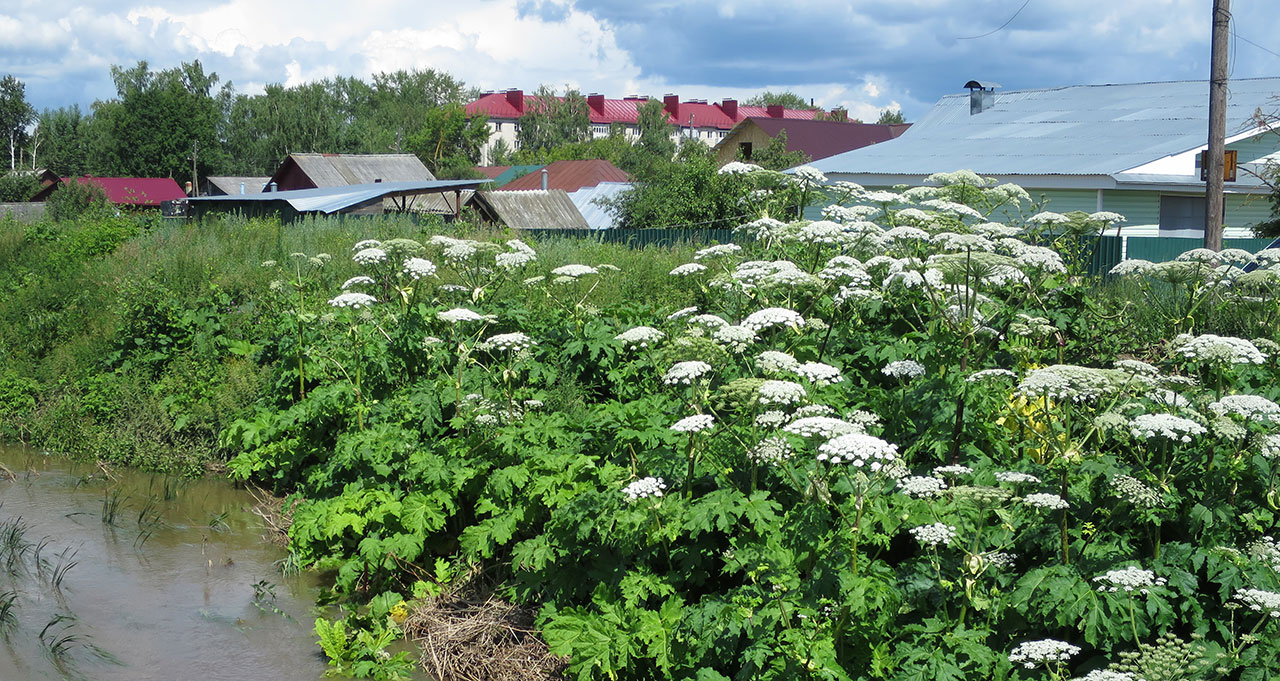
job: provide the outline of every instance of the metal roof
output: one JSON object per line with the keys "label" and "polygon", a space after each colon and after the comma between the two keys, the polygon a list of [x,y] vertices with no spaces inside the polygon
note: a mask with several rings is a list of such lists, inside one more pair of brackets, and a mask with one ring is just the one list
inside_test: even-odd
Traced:
{"label": "metal roof", "polygon": [[377,179],[383,182],[432,181],[436,179],[417,156],[410,154],[341,154],[295,153],[290,155],[269,181],[280,182],[289,163],[293,163],[319,188],[374,183]]}
{"label": "metal roof", "polygon": [[596,201],[602,199],[611,199],[632,188],[632,182],[603,182],[594,186],[583,188],[568,194],[570,199],[578,209],[591,230],[608,229],[615,227],[616,216]]}
{"label": "metal roof", "polygon": [[740,139],[738,135],[753,124],[771,138],[776,137],[778,133],[785,130],[787,135],[786,151],[802,151],[815,161],[851,150],[890,140],[901,135],[909,128],[911,124],[873,124],[826,121],[780,119],[754,116],[746,119],[716,145],[716,149],[737,144]]}
{"label": "metal roof", "polygon": [[477,208],[490,219],[499,221],[513,229],[531,230],[542,229],[572,229],[587,230],[589,226],[566,192],[557,190],[504,191],[477,191],[469,205]]}
{"label": "metal roof", "polygon": [[[668,122],[674,125],[729,130],[747,117],[756,116],[762,117],[771,116],[770,109],[778,114],[775,118],[811,120],[823,112],[819,110],[777,108],[740,105],[735,100],[713,103],[684,100],[668,106],[664,101]],[[482,114],[491,119],[519,119],[537,105],[538,97],[524,94],[520,91],[486,93],[467,105],[465,110],[468,115]],[[588,115],[591,123],[598,124],[624,123],[635,124],[638,120],[638,107],[644,104],[649,98],[629,98],[622,99],[600,98],[598,107],[588,105]]]}
{"label": "metal roof", "polygon": [[[969,94],[945,96],[901,137],[813,162],[813,166],[827,174],[921,175],[967,169],[986,175],[1114,175],[1164,157],[1198,148],[1207,142],[1208,81],[1180,81],[1110,85],[1091,85],[994,93],[994,107],[970,116]],[[1251,130],[1254,110],[1274,105],[1272,98],[1280,92],[1280,78],[1239,79],[1230,82],[1227,109],[1227,135]]]}
{"label": "metal roof", "polygon": [[225,194],[233,195],[256,193],[261,193],[270,178],[266,177],[244,176],[206,176],[205,181]]}
{"label": "metal roof", "polygon": [[489,181],[485,180],[434,180],[411,182],[387,182],[252,194],[198,197],[187,200],[193,202],[222,202],[226,203],[283,201],[299,212],[334,213],[373,200],[394,195],[400,196],[466,189],[472,189]]}
{"label": "metal roof", "polygon": [[548,178],[548,189],[562,189],[568,192],[574,192],[585,187],[595,186],[603,182],[625,182],[631,180],[626,173],[607,160],[598,159],[588,160],[565,160],[553,162],[544,167],[512,180],[501,186],[500,191],[541,189],[541,171],[546,170]]}
{"label": "metal roof", "polygon": [[95,184],[103,189],[109,201],[114,204],[141,206],[157,206],[166,201],[186,198],[186,194],[173,178],[146,178],[100,177],[89,176],[76,178],[63,178],[60,183],[46,186],[32,197],[32,201],[44,201],[56,188],[74,181],[80,184]]}

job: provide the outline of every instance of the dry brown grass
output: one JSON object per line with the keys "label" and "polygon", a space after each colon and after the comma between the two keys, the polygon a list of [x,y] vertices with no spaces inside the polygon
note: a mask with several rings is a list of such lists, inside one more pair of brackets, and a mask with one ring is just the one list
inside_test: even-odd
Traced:
{"label": "dry brown grass", "polygon": [[494,597],[490,589],[477,584],[478,579],[466,580],[455,590],[425,601],[414,610],[404,624],[405,633],[422,649],[421,664],[427,672],[440,681],[545,681],[560,680],[568,660],[552,654],[533,626],[533,611]]}

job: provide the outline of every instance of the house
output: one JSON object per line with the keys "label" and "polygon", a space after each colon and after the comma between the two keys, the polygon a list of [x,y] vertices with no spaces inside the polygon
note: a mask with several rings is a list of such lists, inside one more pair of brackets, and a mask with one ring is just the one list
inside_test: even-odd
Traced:
{"label": "house", "polygon": [[201,195],[208,196],[261,193],[271,178],[267,177],[241,176],[210,176],[206,178],[201,190]]}
{"label": "house", "polygon": [[46,201],[52,193],[60,187],[73,181],[82,184],[93,184],[102,188],[110,202],[118,206],[143,207],[160,207],[161,203],[179,199],[185,199],[187,195],[174,179],[168,178],[79,177],[81,178],[62,178],[61,182],[47,186],[32,197],[32,201]]}
{"label": "house", "polygon": [[546,190],[502,191],[477,191],[467,205],[477,211],[483,220],[520,230],[560,229],[587,230],[589,226],[564,189]]}
{"label": "house", "polygon": [[719,165],[723,165],[741,158],[750,162],[753,152],[764,148],[782,132],[786,132],[786,151],[801,151],[814,161],[898,137],[909,128],[911,124],[871,124],[835,121],[775,118],[751,116],[739,123],[714,147]]}
{"label": "house", "polygon": [[[286,222],[308,215],[334,215],[357,216],[378,215],[390,212],[420,212],[422,203],[444,201],[453,207],[453,213],[456,218],[462,204],[462,192],[473,191],[488,180],[429,180],[409,182],[380,182],[295,190],[204,196],[187,199],[190,217],[199,218],[210,213],[236,213],[256,217],[277,215]],[[452,196],[452,202],[445,200],[446,196]]]}
{"label": "house", "polygon": [[[994,84],[969,81],[969,94],[946,95],[900,137],[813,162],[832,181],[851,181],[870,188],[922,183],[929,174],[966,169],[1026,188],[1033,198],[1047,198],[1046,210],[1062,213],[1076,210],[1116,212],[1128,218],[1121,234],[1133,236],[1203,237],[1206,192],[1196,159],[1207,146],[1209,82],[1191,81],[1075,86],[1002,92]],[[1267,190],[1255,175],[1268,160],[1280,160],[1280,137],[1254,124],[1254,111],[1274,109],[1280,78],[1231,80],[1227,104],[1227,150],[1236,152],[1240,169],[1234,182],[1225,183],[1225,238],[1249,236],[1248,227],[1268,217]]]}
{"label": "house", "polygon": [[[777,105],[762,107],[740,105],[736,100],[726,99],[719,103],[709,103],[705,100],[681,100],[677,94],[666,94],[662,100],[668,121],[677,128],[673,135],[676,139],[693,138],[699,139],[711,146],[723,139],[733,127],[748,117],[809,120],[826,116],[821,110],[790,109]],[[487,163],[493,146],[501,138],[509,149],[517,149],[517,134],[520,119],[539,104],[537,96],[526,96],[522,90],[512,89],[501,92],[488,92],[466,106],[468,116],[480,115],[487,117],[491,135],[482,152],[482,162]],[[600,94],[591,93],[586,96],[592,136],[597,137],[609,136],[613,124],[621,125],[627,137],[633,139],[639,136],[638,108],[650,99],[644,96],[633,95],[620,99],[607,98]],[[841,112],[831,112],[838,117]]]}
{"label": "house", "polygon": [[603,182],[629,182],[630,178],[626,173],[607,160],[592,159],[590,160],[564,160],[554,162],[540,169],[508,182],[501,187],[500,191],[513,190],[559,189],[572,193],[584,188],[593,187]]}
{"label": "house", "polygon": [[341,154],[295,153],[289,155],[277,170],[267,181],[268,186],[274,182],[276,191],[343,186],[384,182],[415,182],[432,181],[436,179],[419,158],[411,154]]}

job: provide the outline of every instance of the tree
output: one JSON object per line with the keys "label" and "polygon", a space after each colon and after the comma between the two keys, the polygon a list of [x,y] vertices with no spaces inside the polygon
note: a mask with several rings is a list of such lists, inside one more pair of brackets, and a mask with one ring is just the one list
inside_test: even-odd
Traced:
{"label": "tree", "polygon": [[465,105],[472,94],[463,82],[442,71],[431,69],[423,71],[414,70],[375,74],[372,78],[369,117],[374,136],[369,141],[373,151],[402,151],[405,140],[427,125],[427,112],[452,105]]}
{"label": "tree", "polygon": [[144,60],[128,70],[114,65],[110,71],[117,90],[117,99],[94,102],[94,121],[90,144],[91,170],[104,174],[131,176],[163,176],[189,179],[193,166],[191,155],[196,154],[195,166],[200,177],[227,164],[219,137],[224,109],[233,96],[229,83],[214,97],[219,78],[214,72],[206,74],[199,60],[174,68],[156,72],[150,71]]}
{"label": "tree", "polygon": [[26,202],[41,189],[41,182],[32,172],[11,171],[0,176],[0,203],[11,202]]}
{"label": "tree", "polygon": [[18,156],[22,147],[27,142],[27,127],[34,121],[35,111],[25,99],[25,83],[11,75],[6,75],[0,81],[0,130],[8,140],[10,154],[11,170],[16,169],[18,164]]}
{"label": "tree", "polygon": [[634,142],[623,154],[619,164],[621,168],[638,178],[647,179],[658,169],[666,167],[676,153],[676,144],[673,138],[674,128],[660,100],[648,100],[637,107],[637,119],[638,137]]}
{"label": "tree", "polygon": [[878,124],[902,124],[906,123],[905,117],[900,109],[892,109],[886,108],[880,112],[879,117],[876,122]]}
{"label": "tree", "polygon": [[780,131],[764,148],[753,153],[750,162],[769,170],[782,170],[806,164],[812,160],[810,156],[801,150],[787,151],[788,139],[786,129]]}
{"label": "tree", "polygon": [[471,168],[479,162],[481,148],[488,139],[489,130],[485,119],[479,116],[467,117],[464,106],[456,103],[430,108],[423,112],[423,124],[417,132],[409,136],[405,142],[406,150],[418,156],[437,177],[459,177],[465,174],[470,175]]}
{"label": "tree", "polygon": [[544,151],[565,144],[587,141],[590,137],[590,126],[589,109],[586,99],[577,90],[567,89],[562,97],[557,97],[552,89],[542,85],[529,100],[527,113],[521,117],[517,138],[519,149],[533,152]]}
{"label": "tree", "polygon": [[49,217],[58,222],[70,221],[86,214],[98,215],[109,215],[115,212],[102,187],[94,182],[81,182],[73,179],[65,183],[51,194],[46,203],[46,210]]}
{"label": "tree", "polygon": [[762,107],[773,105],[781,105],[788,109],[809,110],[815,110],[819,108],[811,104],[798,95],[790,91],[774,92],[766,90],[746,100],[743,105]]}
{"label": "tree", "polygon": [[88,138],[91,121],[76,104],[69,107],[45,110],[37,117],[35,135],[40,141],[38,158],[33,152],[33,162],[63,177],[84,176],[88,171]]}

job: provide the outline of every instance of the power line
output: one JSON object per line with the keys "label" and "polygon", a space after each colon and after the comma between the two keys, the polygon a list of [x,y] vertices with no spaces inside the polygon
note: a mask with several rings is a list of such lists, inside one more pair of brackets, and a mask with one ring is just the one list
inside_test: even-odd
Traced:
{"label": "power line", "polygon": [[985,37],[1001,31],[1016,19],[1019,14],[1025,9],[1030,2],[1030,0],[1025,0],[1021,7],[1005,22],[995,29],[986,33],[977,36],[961,37],[956,38],[959,40],[971,40]]}
{"label": "power line", "polygon": [[1253,46],[1276,57],[1280,57],[1280,53],[1272,50],[1260,44],[1243,37],[1233,30],[1232,35],[1241,41]]}

